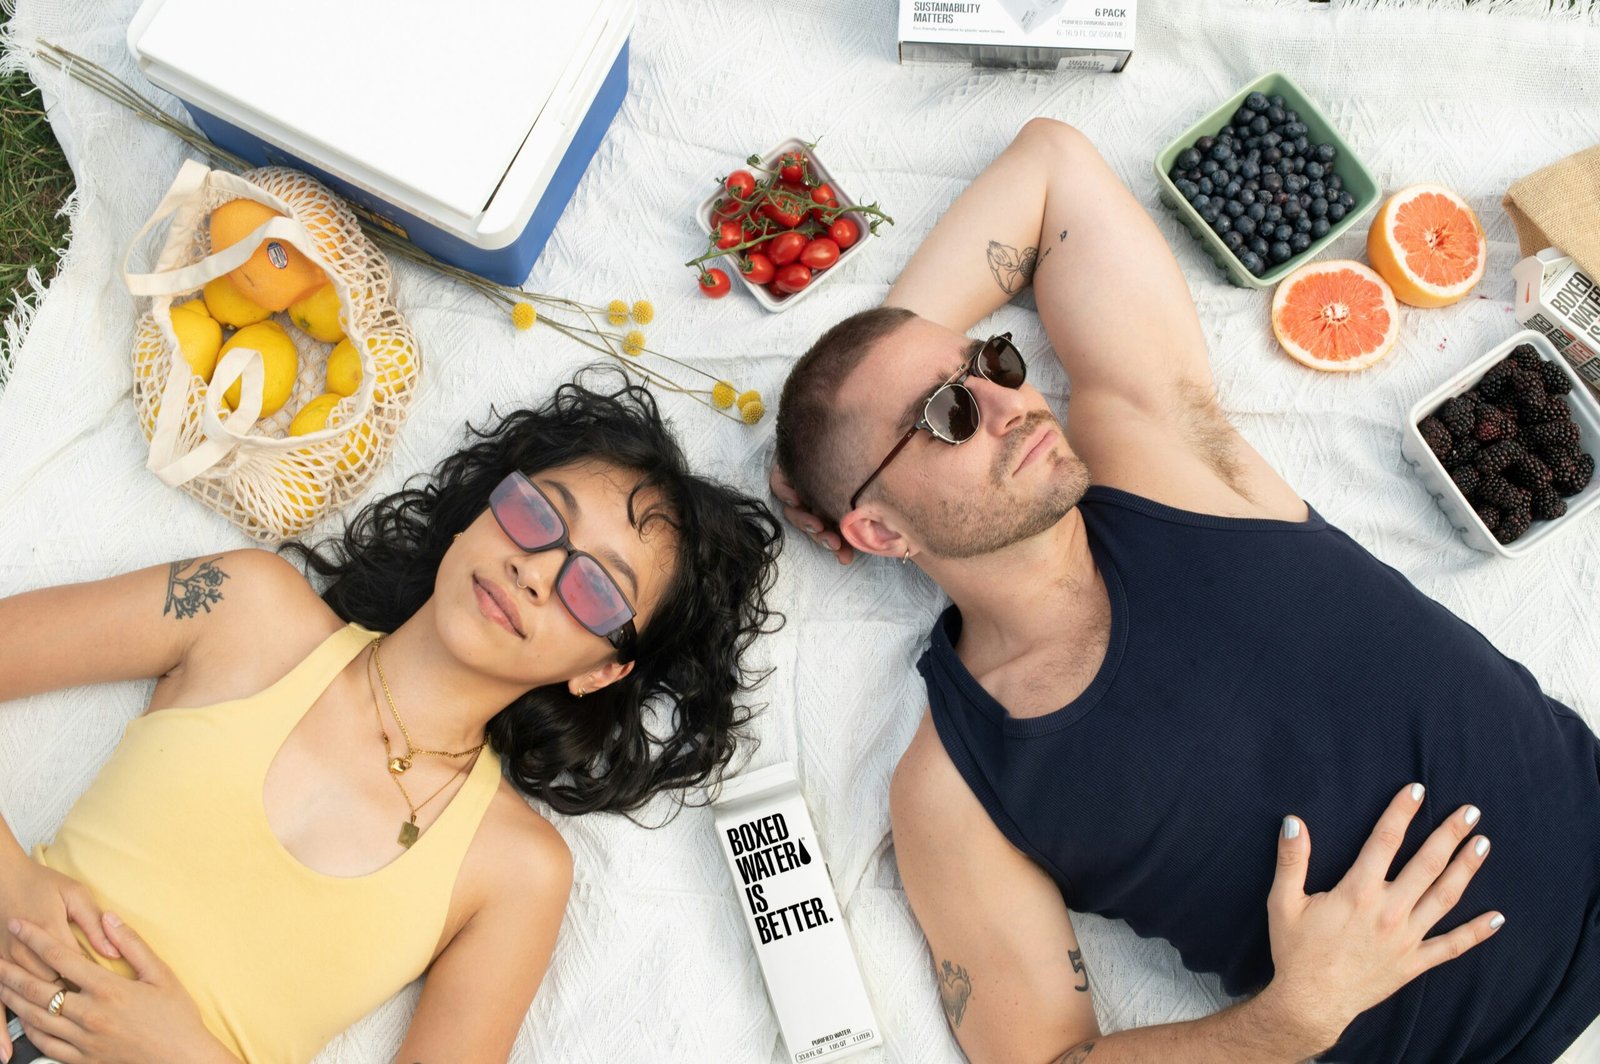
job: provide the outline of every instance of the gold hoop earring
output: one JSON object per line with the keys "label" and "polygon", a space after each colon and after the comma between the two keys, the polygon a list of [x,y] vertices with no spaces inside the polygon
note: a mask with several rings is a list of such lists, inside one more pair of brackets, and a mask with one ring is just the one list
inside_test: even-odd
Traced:
{"label": "gold hoop earring", "polygon": [[458,532],[453,535],[452,540],[454,541],[460,538],[462,533]]}
{"label": "gold hoop earring", "polygon": [[901,561],[901,565],[904,566],[908,563],[911,553],[908,547],[904,554]]}
{"label": "gold hoop earring", "polygon": [[575,692],[576,697],[580,699],[584,697],[587,693],[586,689],[580,685]]}

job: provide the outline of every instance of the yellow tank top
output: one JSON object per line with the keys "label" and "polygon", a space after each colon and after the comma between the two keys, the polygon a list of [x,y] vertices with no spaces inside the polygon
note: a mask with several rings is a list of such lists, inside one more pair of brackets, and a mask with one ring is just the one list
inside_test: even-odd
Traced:
{"label": "yellow tank top", "polygon": [[[296,724],[334,678],[373,639],[373,633],[353,624],[333,634],[285,677],[257,695],[202,708],[168,708],[134,720],[109,761],[71,811],[54,841],[34,851],[37,861],[89,886],[106,909],[118,913],[169,964],[197,1003],[207,1028],[247,1064],[303,1064],[335,1036],[425,971],[440,938],[460,865],[501,779],[499,760],[486,748],[454,799],[415,844],[382,869],[362,877],[334,877],[310,870],[285,850],[269,826],[262,799],[267,769]],[[125,962],[107,960],[89,948],[89,955],[111,970],[133,977]]]}

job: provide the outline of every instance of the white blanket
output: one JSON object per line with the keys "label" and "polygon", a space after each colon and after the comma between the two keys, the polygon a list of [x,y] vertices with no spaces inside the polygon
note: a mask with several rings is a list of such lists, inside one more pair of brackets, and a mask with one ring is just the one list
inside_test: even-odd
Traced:
{"label": "white blanket", "polygon": [[[655,300],[650,345],[762,390],[773,405],[790,360],[833,320],[875,303],[942,210],[1030,115],[1055,115],[1084,129],[1155,217],[1185,269],[1207,333],[1222,401],[1246,436],[1320,511],[1531,668],[1552,694],[1600,720],[1600,520],[1591,519],[1533,557],[1510,563],[1465,548],[1399,456],[1404,412],[1423,392],[1514,330],[1508,272],[1519,251],[1498,199],[1512,179],[1600,139],[1600,21],[1588,9],[1540,21],[1511,14],[1223,0],[1144,0],[1134,58],[1124,74],[1003,72],[895,63],[894,2],[652,0],[639,12],[629,96],[528,284],[601,304],[614,296]],[[119,279],[120,254],[187,154],[182,144],[29,60],[79,182],[70,253],[35,313],[0,401],[0,595],[248,544],[243,535],[148,473],[131,400],[129,358],[134,308]],[[1284,358],[1270,335],[1267,295],[1231,288],[1157,200],[1150,162],[1161,146],[1248,79],[1283,69],[1316,98],[1387,189],[1428,180],[1461,190],[1487,225],[1489,275],[1474,297],[1443,311],[1404,310],[1401,343],[1383,364],[1352,377],[1315,374]],[[772,667],[753,765],[796,760],[888,1044],[867,1058],[920,1063],[961,1059],[941,1017],[925,946],[905,902],[886,837],[889,773],[926,703],[913,666],[942,598],[916,571],[878,562],[843,568],[791,535],[777,595],[789,625],[759,647]],[[611,816],[556,820],[575,852],[577,884],[552,967],[523,1029],[514,1060],[764,1062],[775,1058],[778,1034],[705,809],[692,809],[657,831]],[[742,293],[708,303],[681,264],[703,244],[691,215],[713,178],[788,136],[822,137],[825,162],[852,195],[878,199],[899,222],[814,298],[786,315],[767,315]],[[391,490],[456,447],[464,421],[546,395],[591,354],[547,331],[517,333],[479,297],[418,268],[398,263],[399,302],[426,348],[427,378],[375,493]],[[0,707],[0,811],[27,846],[49,837],[142,706],[148,687],[128,684],[58,693]],[[1078,918],[1101,1020],[1110,1029],[1196,1016],[1224,1001],[1214,980],[1186,973],[1171,949],[1101,919]],[[136,75],[123,39],[136,0],[21,0],[12,29],[20,42],[47,37],[116,70],[177,109]],[[771,456],[771,419],[749,430],[678,397],[662,397],[697,465],[759,490]],[[408,1021],[414,987],[331,1045],[322,1061],[387,1061]],[[1065,386],[1033,313],[1008,306],[994,325],[1015,330],[1045,391],[1062,398]],[[1363,258],[1363,223],[1332,248],[1335,256]]]}

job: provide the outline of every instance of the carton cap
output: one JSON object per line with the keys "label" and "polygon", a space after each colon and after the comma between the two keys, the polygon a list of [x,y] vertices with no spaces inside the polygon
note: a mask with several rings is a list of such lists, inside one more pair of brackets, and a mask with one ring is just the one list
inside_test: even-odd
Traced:
{"label": "carton cap", "polygon": [[712,804],[718,806],[743,801],[786,786],[797,786],[798,781],[794,763],[782,762],[773,765],[743,773],[736,777],[723,781],[718,797]]}

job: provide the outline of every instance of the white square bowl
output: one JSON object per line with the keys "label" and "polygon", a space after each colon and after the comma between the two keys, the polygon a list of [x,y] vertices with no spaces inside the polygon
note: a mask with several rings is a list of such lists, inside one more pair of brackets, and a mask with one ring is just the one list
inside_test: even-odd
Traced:
{"label": "white square bowl", "polygon": [[1542,334],[1528,329],[1514,334],[1412,406],[1401,444],[1402,455],[1469,546],[1486,553],[1515,558],[1528,554],[1582,518],[1585,513],[1600,503],[1600,473],[1580,493],[1567,499],[1567,514],[1553,520],[1535,520],[1528,532],[1510,544],[1501,544],[1478,516],[1422,436],[1417,424],[1447,400],[1463,394],[1478,383],[1488,370],[1524,343],[1533,346],[1544,360],[1557,366],[1574,386],[1565,397],[1580,432],[1580,445],[1593,456],[1600,451],[1600,402]]}
{"label": "white square bowl", "polygon": [[[745,278],[737,263],[743,252],[724,255],[718,260],[729,275],[730,279],[741,283],[764,309],[775,313],[786,311],[811,294],[863,250],[871,233],[866,217],[847,211],[838,217],[854,219],[861,233],[857,242],[848,249],[843,249],[834,265],[819,274],[813,270],[813,281],[800,291],[782,298],[775,298],[765,286],[752,283]],[[762,156],[762,166],[772,170],[785,153],[803,151],[808,155],[813,171],[821,181],[831,186],[840,205],[856,206],[857,202],[844,191],[823,164],[816,151],[798,138],[789,138]],[[719,189],[703,202],[697,212],[697,219],[708,237],[716,232],[717,226],[713,219],[713,211],[717,202],[730,194],[724,189]]]}

